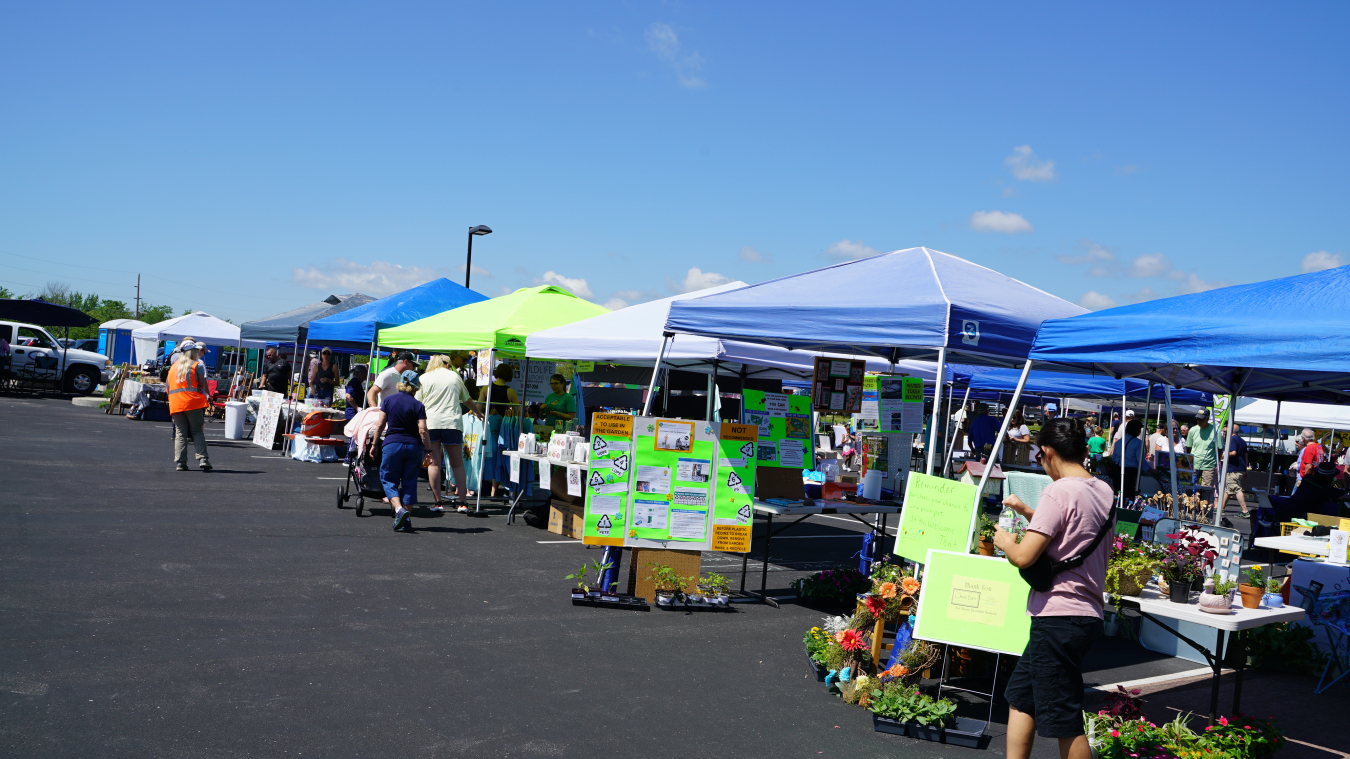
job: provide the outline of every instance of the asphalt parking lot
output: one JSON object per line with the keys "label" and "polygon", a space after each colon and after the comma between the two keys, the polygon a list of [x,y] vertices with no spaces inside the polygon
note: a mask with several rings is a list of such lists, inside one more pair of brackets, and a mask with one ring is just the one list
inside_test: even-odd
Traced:
{"label": "asphalt parking lot", "polygon": [[[169,425],[128,420],[54,399],[0,397],[0,463],[7,484],[0,498],[0,559],[3,611],[0,615],[0,754],[29,757],[334,757],[587,756],[689,757],[954,756],[972,751],[874,733],[868,711],[840,704],[807,674],[800,639],[821,613],[789,602],[779,609],[745,603],[729,614],[641,613],[570,606],[565,575],[600,553],[533,527],[506,525],[503,516],[414,518],[414,534],[394,533],[383,510],[362,518],[334,506],[342,465],[297,463],[242,441],[224,441],[220,423],[207,425],[215,472],[173,472]],[[771,594],[819,562],[846,562],[859,547],[854,524],[812,518],[774,542]],[[1098,679],[1172,671],[1177,663],[1139,654],[1130,662],[1108,647],[1098,654]],[[730,556],[706,555],[704,568],[739,566]],[[1056,757],[1054,745],[1043,741],[1036,754]],[[1003,754],[1000,736],[987,753]]]}

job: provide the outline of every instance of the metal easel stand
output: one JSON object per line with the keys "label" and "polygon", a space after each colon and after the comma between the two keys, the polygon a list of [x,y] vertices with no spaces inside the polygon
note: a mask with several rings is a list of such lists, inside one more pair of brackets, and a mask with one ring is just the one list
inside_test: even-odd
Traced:
{"label": "metal easel stand", "polygon": [[980,728],[980,734],[983,735],[987,726],[991,723],[997,691],[997,682],[1001,657],[1001,653],[995,652],[995,660],[993,670],[993,681],[991,685],[991,691],[987,693],[969,689],[946,685],[947,663],[949,659],[950,644],[944,644],[942,673],[939,679],[937,696],[940,700],[943,689],[959,691],[989,698],[989,707],[986,721]]}
{"label": "metal easel stand", "polygon": [[1226,659],[1236,673],[1233,694],[1233,713],[1240,713],[1240,703],[1246,655],[1244,641],[1244,631],[1234,631],[1225,642],[1225,630],[1217,630],[1216,652],[1212,653],[1202,645],[1192,640],[1141,609],[1136,605],[1122,599],[1121,608],[1128,608],[1190,646],[1204,656],[1213,673],[1211,685],[1210,708],[1208,716],[1210,726],[1216,723],[1217,718],[1221,672]]}

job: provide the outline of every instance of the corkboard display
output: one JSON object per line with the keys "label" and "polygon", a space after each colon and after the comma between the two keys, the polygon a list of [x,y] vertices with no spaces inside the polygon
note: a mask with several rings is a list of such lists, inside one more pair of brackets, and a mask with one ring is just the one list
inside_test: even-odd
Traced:
{"label": "corkboard display", "polygon": [[647,566],[652,563],[670,565],[680,576],[697,577],[701,571],[701,551],[693,550],[675,550],[640,547],[630,549],[627,586],[628,594],[645,598],[652,604],[655,600],[654,581],[645,579],[652,575],[652,567]]}

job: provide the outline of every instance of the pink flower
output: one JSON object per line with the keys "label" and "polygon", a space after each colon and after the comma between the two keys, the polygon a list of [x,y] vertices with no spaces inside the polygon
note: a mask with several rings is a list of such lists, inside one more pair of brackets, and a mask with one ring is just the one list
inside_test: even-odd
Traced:
{"label": "pink flower", "polygon": [[1219,722],[1219,724],[1223,726],[1227,726],[1229,723],[1226,717],[1220,717]]}
{"label": "pink flower", "polygon": [[1118,729],[1113,729],[1111,732],[1111,737],[1120,737],[1120,733]]}

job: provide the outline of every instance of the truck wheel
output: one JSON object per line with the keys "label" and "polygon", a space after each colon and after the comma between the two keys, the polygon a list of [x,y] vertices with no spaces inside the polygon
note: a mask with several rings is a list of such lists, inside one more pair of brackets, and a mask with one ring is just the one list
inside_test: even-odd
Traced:
{"label": "truck wheel", "polygon": [[83,395],[90,395],[94,393],[98,383],[98,378],[94,371],[87,367],[77,367],[67,375],[66,385],[67,391]]}

